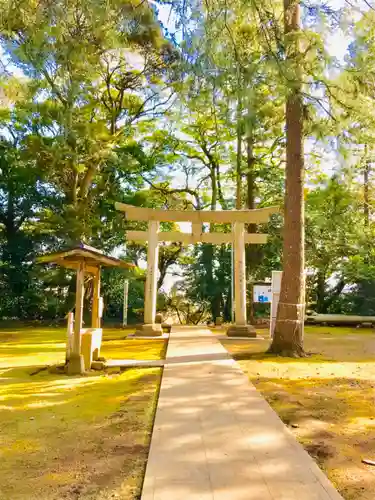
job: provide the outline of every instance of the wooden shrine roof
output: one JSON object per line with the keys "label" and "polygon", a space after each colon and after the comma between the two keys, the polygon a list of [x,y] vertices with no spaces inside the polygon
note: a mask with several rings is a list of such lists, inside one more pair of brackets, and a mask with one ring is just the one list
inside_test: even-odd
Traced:
{"label": "wooden shrine roof", "polygon": [[109,267],[116,267],[124,269],[135,268],[134,264],[103,254],[100,250],[81,243],[74,247],[58,252],[42,255],[35,260],[39,263],[55,264],[72,269],[78,269],[81,263],[85,263],[86,272],[96,272],[100,266]]}

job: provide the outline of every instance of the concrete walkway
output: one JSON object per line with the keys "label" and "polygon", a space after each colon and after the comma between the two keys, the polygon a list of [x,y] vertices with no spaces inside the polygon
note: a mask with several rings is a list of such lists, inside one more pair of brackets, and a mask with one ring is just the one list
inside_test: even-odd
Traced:
{"label": "concrete walkway", "polygon": [[342,498],[316,464],[298,443],[276,414],[244,374],[237,363],[230,358],[226,350],[209,330],[190,327],[179,327],[172,330],[169,342],[160,395],[141,500],[338,500]]}

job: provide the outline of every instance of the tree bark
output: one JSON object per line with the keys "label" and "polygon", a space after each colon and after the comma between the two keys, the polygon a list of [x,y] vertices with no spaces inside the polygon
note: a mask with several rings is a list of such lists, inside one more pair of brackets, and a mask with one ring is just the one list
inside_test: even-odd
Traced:
{"label": "tree bark", "polygon": [[[370,161],[366,153],[366,156],[364,164],[363,177],[364,200],[363,212],[364,216],[364,224],[366,228],[369,226],[369,187],[370,165]],[[367,154],[367,144],[366,146],[366,152]]]}
{"label": "tree bark", "polygon": [[220,167],[218,163],[216,165],[216,173],[217,185],[218,199],[220,203],[222,211],[223,210],[227,210],[227,205],[226,201],[224,197],[221,181]]}
{"label": "tree bark", "polygon": [[[254,169],[256,160],[254,156],[253,147],[253,137],[250,133],[246,139],[247,153],[247,171],[246,175],[247,185],[247,208],[251,210],[255,208],[255,195],[256,191],[255,174]],[[246,252],[247,259],[246,260],[247,276],[249,285],[248,288],[248,295],[249,299],[247,302],[247,310],[249,322],[254,325],[254,315],[253,292],[253,273],[256,262],[256,249],[255,245],[247,245]],[[256,224],[248,224],[247,229],[247,233],[256,233]]]}
{"label": "tree bark", "polygon": [[242,208],[242,125],[241,121],[242,117],[242,104],[240,96],[238,96],[237,111],[237,140],[236,163],[236,209],[239,210]]}
{"label": "tree bark", "polygon": [[176,243],[174,248],[172,247],[164,247],[159,244],[159,259],[158,263],[159,275],[157,283],[157,290],[160,290],[164,282],[167,273],[169,268],[174,264],[176,264],[177,260],[181,253],[183,248],[182,244]]}
{"label": "tree bark", "polygon": [[[206,278],[206,294],[210,301],[210,309],[213,323],[216,317],[220,314],[220,302],[217,298],[222,293],[217,288],[215,281],[213,261],[214,261],[214,248],[212,244],[203,244],[203,261],[205,266]],[[210,206],[211,210],[216,210],[218,198],[217,172],[215,163],[210,163],[211,196],[211,201]],[[210,224],[210,230],[213,230],[213,224]]]}
{"label": "tree bark", "polygon": [[[363,183],[364,203],[363,207],[364,223],[364,227],[366,232],[368,231],[370,219],[370,214],[369,205],[370,201],[369,192],[369,187],[370,167],[371,169],[370,160],[368,157],[368,148],[366,144],[365,149],[365,158],[363,174]],[[368,244],[366,244],[364,263],[367,264],[369,263],[370,248]],[[369,242],[368,238],[366,238],[366,242]]]}
{"label": "tree bark", "polygon": [[225,300],[223,310],[223,318],[225,322],[230,322],[231,320],[232,302],[231,295],[231,291],[229,288],[229,290],[226,296],[225,295]]}
{"label": "tree bark", "polygon": [[[253,150],[253,137],[250,133],[246,139],[247,153],[247,175],[246,173],[247,181],[247,209],[254,209],[255,207],[256,186],[255,175],[254,169],[256,161]],[[248,224],[248,233],[255,233],[256,229],[256,224]]]}
{"label": "tree bark", "polygon": [[304,164],[303,137],[303,105],[301,89],[301,83],[298,35],[300,28],[300,6],[298,0],[284,0],[284,30],[286,53],[286,58],[294,68],[293,75],[289,82],[288,94],[286,104],[286,168],[284,216],[283,269],[280,298],[273,340],[269,351],[280,355],[297,357],[304,355],[303,343],[305,298],[304,283]]}

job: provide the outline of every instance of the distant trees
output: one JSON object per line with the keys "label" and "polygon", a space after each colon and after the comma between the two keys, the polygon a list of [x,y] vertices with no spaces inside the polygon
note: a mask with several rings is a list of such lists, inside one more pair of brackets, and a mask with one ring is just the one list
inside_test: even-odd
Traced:
{"label": "distant trees", "polygon": [[[373,164],[375,145],[373,11],[366,12],[355,24],[348,11],[302,6],[295,0],[240,2],[236,0],[209,0],[203,3],[116,1],[0,1],[2,15],[0,21],[1,68],[0,73],[0,317],[62,317],[70,305],[69,292],[74,286],[70,272],[34,266],[35,255],[57,249],[81,239],[106,251],[121,254],[128,222],[113,208],[116,200],[143,206],[203,210],[259,207],[284,203],[284,221],[278,215],[265,227],[247,226],[247,232],[261,231],[270,233],[268,245],[247,248],[247,277],[250,318],[253,280],[267,278],[284,263],[284,277],[279,318],[272,350],[282,354],[303,355],[303,305],[305,301],[303,271],[307,270],[307,306],[321,312],[373,312],[372,290],[375,280],[373,209]],[[162,289],[172,269],[179,280],[169,297],[160,297],[162,305],[180,306],[187,319],[231,317],[231,246],[198,245],[192,250],[177,244],[162,244],[160,254],[158,287]],[[340,65],[327,52],[327,37],[344,20],[352,26],[353,38],[346,61]],[[123,275],[113,271],[103,274],[103,288],[110,317],[121,317]],[[132,281],[130,304],[134,320],[143,306],[143,270],[128,275]],[[127,257],[144,268],[146,246],[128,242]],[[173,11],[167,26],[160,25],[157,9],[166,9],[168,4]],[[335,168],[322,159],[329,148]],[[306,224],[306,264],[304,260],[304,220]],[[210,230],[229,231],[229,227],[214,226]],[[164,228],[179,230],[174,224]]]}

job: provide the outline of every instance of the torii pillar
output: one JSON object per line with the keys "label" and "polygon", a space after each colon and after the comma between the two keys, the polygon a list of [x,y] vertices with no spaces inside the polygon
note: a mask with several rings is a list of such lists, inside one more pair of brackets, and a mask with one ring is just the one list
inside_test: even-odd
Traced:
{"label": "torii pillar", "polygon": [[226,334],[231,337],[256,337],[256,332],[254,326],[247,324],[246,295],[246,265],[245,242],[245,224],[242,222],[235,222],[232,227],[233,234],[234,256],[234,294],[235,302],[234,306],[235,318],[235,324],[230,326]]}
{"label": "torii pillar", "polygon": [[147,262],[147,270],[145,287],[144,310],[144,324],[138,327],[135,334],[141,336],[159,336],[163,333],[161,324],[155,323],[156,310],[157,304],[157,284],[158,262],[159,255],[158,240],[159,222],[152,220],[148,222],[148,239]]}

